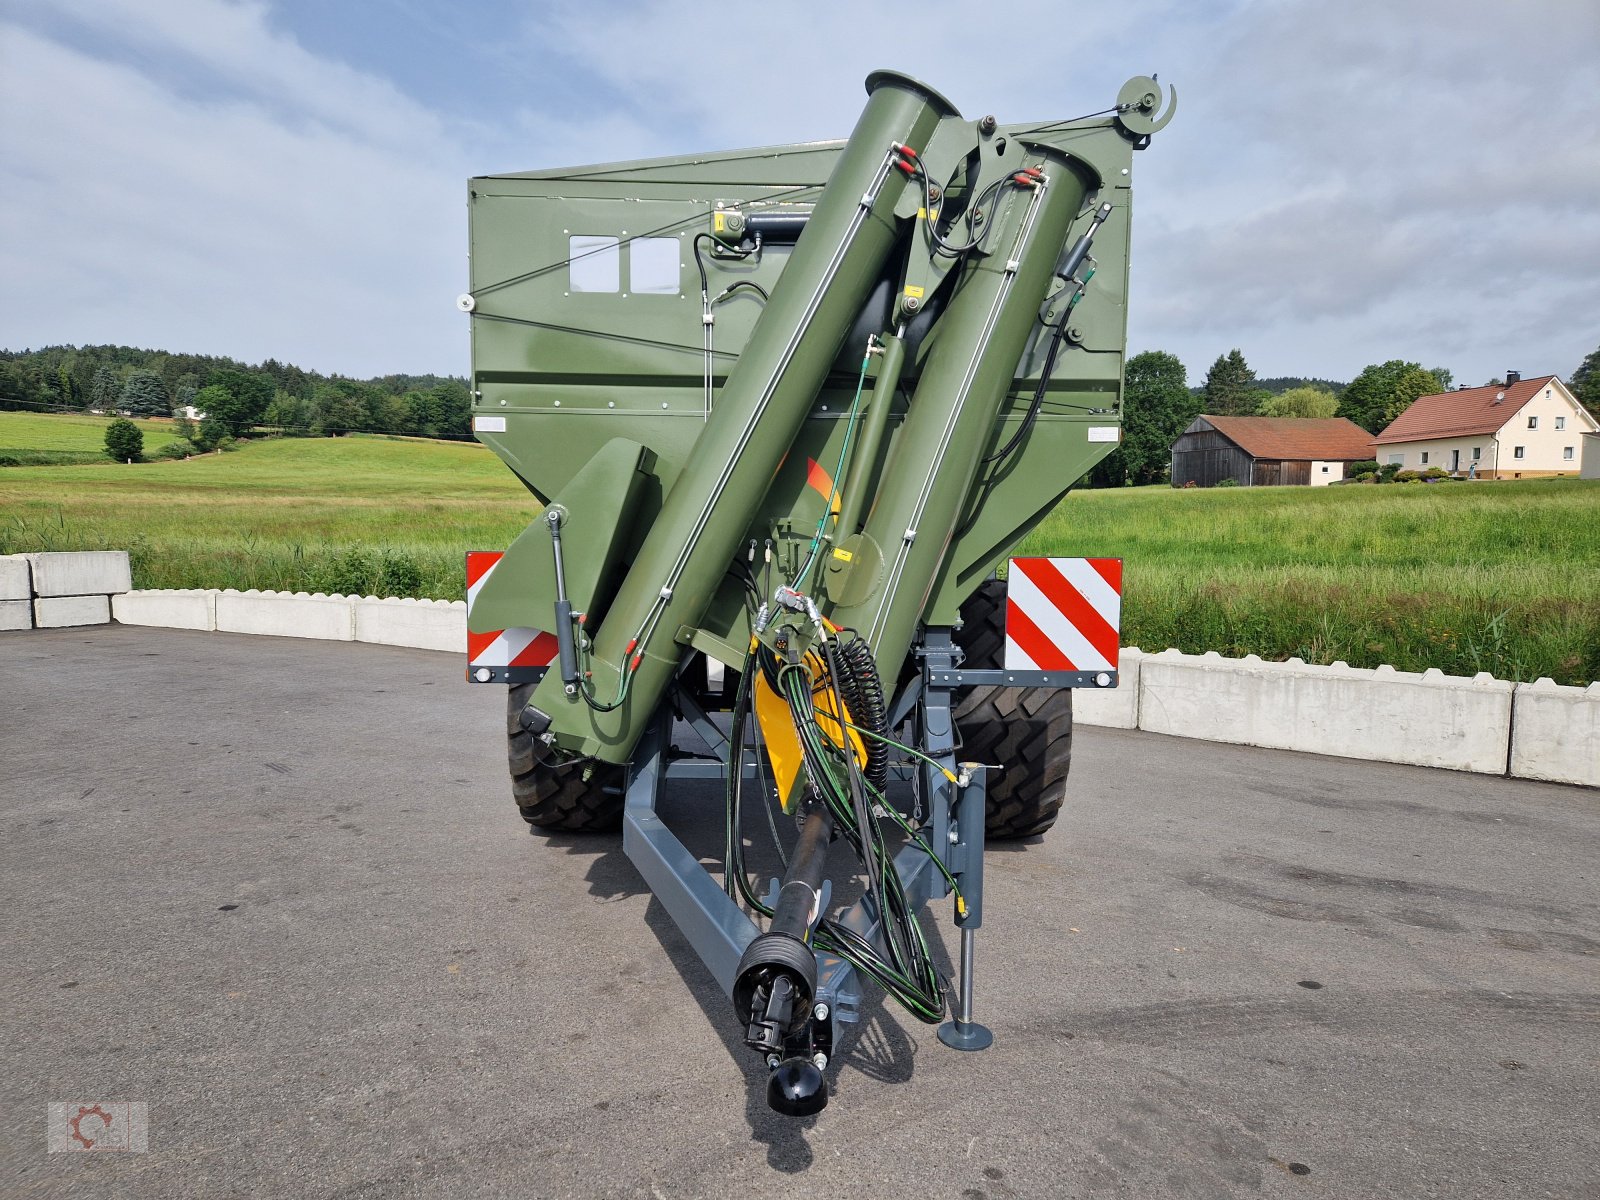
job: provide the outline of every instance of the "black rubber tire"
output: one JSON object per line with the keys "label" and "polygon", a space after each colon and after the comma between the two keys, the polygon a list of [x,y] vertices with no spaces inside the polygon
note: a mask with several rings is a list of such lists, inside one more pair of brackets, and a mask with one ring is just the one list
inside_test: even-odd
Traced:
{"label": "black rubber tire", "polygon": [[[520,727],[518,718],[534,690],[533,683],[508,688],[508,757],[513,797],[522,817],[531,826],[547,830],[580,833],[609,833],[620,828],[624,804],[624,769],[618,765],[582,760],[558,764],[548,761],[531,735]],[[585,780],[586,768],[593,768]]]}
{"label": "black rubber tire", "polygon": [[[1004,770],[987,772],[986,838],[1004,840],[1041,835],[1054,825],[1064,803],[1071,756],[1072,722],[1072,689],[972,687],[957,694],[954,716],[963,760],[1003,766]],[[1003,665],[1005,585],[998,580],[985,581],[961,608],[963,625],[954,637],[966,654],[962,666],[972,668],[998,668]]]}

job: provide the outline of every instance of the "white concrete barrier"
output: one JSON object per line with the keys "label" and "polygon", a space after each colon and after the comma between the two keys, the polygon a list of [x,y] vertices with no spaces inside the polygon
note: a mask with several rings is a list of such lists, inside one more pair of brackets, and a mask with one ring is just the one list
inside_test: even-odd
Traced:
{"label": "white concrete barrier", "polygon": [[33,593],[39,597],[106,595],[129,591],[132,585],[128,553],[124,551],[33,552],[26,556],[31,564]]}
{"label": "white concrete barrier", "polygon": [[171,590],[135,590],[111,597],[111,611],[113,619],[124,624],[208,631],[216,630],[216,591],[195,589]]}
{"label": "white concrete barrier", "polygon": [[1399,672],[1390,667],[1356,670],[1340,662],[1328,667],[1308,666],[1298,659],[1272,664],[1254,656],[1227,660],[1213,652],[1197,657],[1170,650],[1144,658],[1140,672],[1139,727],[1150,731],[1209,740],[1496,774],[1505,773],[1508,757],[1513,685],[1484,673],[1469,679],[1431,670],[1421,674]]}
{"label": "white concrete barrier", "polygon": [[17,554],[0,556],[0,602],[23,600],[31,600],[33,594],[31,583],[31,567],[26,555]]}
{"label": "white concrete barrier", "polygon": [[1516,685],[1509,774],[1522,778],[1546,780],[1600,787],[1600,681],[1585,688],[1559,686],[1546,677],[1531,684]]}
{"label": "white concrete barrier", "polygon": [[24,630],[32,628],[32,601],[27,599],[0,600],[0,631]]}
{"label": "white concrete barrier", "polygon": [[[1074,699],[1075,719],[1086,725],[1143,730],[1194,738],[1600,787],[1600,682],[1585,689],[1558,686],[1547,679],[1517,686],[1482,673],[1472,678],[1446,676],[1435,669],[1417,675],[1386,667],[1310,666],[1295,658],[1283,663],[1166,651],[1154,655],[1128,646],[1120,652],[1117,689],[1079,689]],[[125,624],[349,641],[464,653],[467,609],[462,602],[231,590],[126,591],[119,595],[45,596],[0,599],[0,630],[104,623],[112,615]],[[15,556],[0,557],[0,589],[17,590],[17,578],[38,580],[39,559],[83,559],[77,555],[29,555],[19,570]],[[63,565],[76,586],[118,582],[81,563]]]}
{"label": "white concrete barrier", "polygon": [[1118,654],[1118,686],[1110,689],[1086,688],[1075,689],[1073,700],[1073,718],[1075,722],[1088,725],[1128,729],[1138,728],[1139,697],[1141,665],[1145,657],[1139,647],[1122,647]]}
{"label": "white concrete barrier", "polygon": [[354,637],[357,641],[388,645],[465,653],[466,641],[466,604],[461,601],[427,600],[365,597],[354,599]]}
{"label": "white concrete barrier", "polygon": [[335,595],[249,591],[241,593],[228,588],[215,596],[215,630],[226,632],[348,641],[354,640],[353,603],[350,597]]}
{"label": "white concrete barrier", "polygon": [[33,602],[35,626],[39,628],[59,628],[109,623],[110,617],[109,598],[104,595],[78,596],[38,597]]}

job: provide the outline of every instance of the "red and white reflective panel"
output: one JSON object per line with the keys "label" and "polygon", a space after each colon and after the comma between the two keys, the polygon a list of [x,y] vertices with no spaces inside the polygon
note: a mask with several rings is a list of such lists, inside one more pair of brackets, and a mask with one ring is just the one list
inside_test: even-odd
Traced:
{"label": "red and white reflective panel", "polygon": [[[558,656],[557,640],[552,634],[531,628],[512,628],[496,631],[467,634],[468,667],[547,667]],[[502,551],[480,551],[466,553],[467,595],[466,599],[469,617],[476,598],[503,555]]]}
{"label": "red and white reflective panel", "polygon": [[1008,577],[1003,668],[1010,670],[1116,671],[1119,645],[1122,580],[1122,559],[1057,558],[1011,558]]}

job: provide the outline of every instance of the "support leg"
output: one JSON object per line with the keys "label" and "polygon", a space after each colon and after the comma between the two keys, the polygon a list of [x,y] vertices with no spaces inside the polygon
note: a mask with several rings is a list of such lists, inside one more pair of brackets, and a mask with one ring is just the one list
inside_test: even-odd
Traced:
{"label": "support leg", "polygon": [[973,1020],[974,959],[976,929],[969,926],[961,929],[960,969],[961,973],[958,1005],[955,1018],[939,1027],[938,1036],[941,1042],[955,1049],[965,1051],[979,1051],[987,1048],[993,1043],[993,1034],[991,1030]]}
{"label": "support leg", "polygon": [[965,909],[958,912],[956,922],[961,931],[959,996],[953,1020],[940,1026],[938,1036],[944,1044],[958,1050],[975,1051],[986,1049],[993,1043],[993,1032],[974,1020],[975,937],[982,922],[984,849],[987,800],[983,767],[963,763],[963,773],[971,775],[958,804],[955,843],[952,847],[952,870],[960,884]]}

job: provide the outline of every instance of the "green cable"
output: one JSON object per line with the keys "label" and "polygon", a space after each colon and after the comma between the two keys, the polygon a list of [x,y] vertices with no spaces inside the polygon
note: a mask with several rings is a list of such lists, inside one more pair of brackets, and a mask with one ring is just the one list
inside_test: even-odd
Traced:
{"label": "green cable", "polygon": [[928,755],[876,731],[864,728],[846,721],[842,723],[850,729],[900,750],[935,767],[952,782],[959,782],[958,777],[947,767]]}
{"label": "green cable", "polygon": [[872,789],[884,812],[888,815],[903,829],[914,844],[931,858],[949,885],[952,892],[958,897],[962,897],[962,891],[955,878],[932,848],[921,835],[919,831],[915,830],[900,812],[889,804],[882,794]]}
{"label": "green cable", "polygon": [[[879,869],[878,907],[881,932],[893,962],[886,961],[876,947],[854,932],[825,919],[818,927],[816,947],[843,959],[873,980],[922,1022],[936,1023],[944,1013],[944,994],[918,917],[912,913],[901,881],[890,858],[877,820],[870,821],[871,830],[861,830],[855,809],[835,771],[836,766],[854,766],[853,754],[842,762],[833,761],[848,753],[820,732],[812,699],[811,670],[798,663],[787,663],[779,675],[780,686],[796,719],[796,729],[814,782],[827,807],[864,864],[869,852]],[[740,865],[736,876],[740,892],[755,911],[771,914],[754,896],[742,868],[742,838],[733,838]],[[943,866],[919,838],[919,843],[943,870]]]}
{"label": "green cable", "polygon": [[871,355],[869,350],[864,356],[841,450],[828,500],[808,552],[808,558],[798,573],[792,586],[793,590],[799,590],[811,569],[825,532],[828,519],[832,515],[834,503],[838,497],[843,472],[859,411]]}

